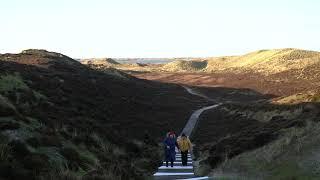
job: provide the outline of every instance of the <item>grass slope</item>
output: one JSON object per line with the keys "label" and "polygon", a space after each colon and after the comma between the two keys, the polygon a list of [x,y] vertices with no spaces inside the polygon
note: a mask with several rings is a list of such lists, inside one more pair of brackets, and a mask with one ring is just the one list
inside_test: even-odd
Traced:
{"label": "grass slope", "polygon": [[240,56],[231,56],[207,58],[200,60],[185,61],[181,60],[172,62],[165,65],[160,69],[164,71],[175,72],[184,72],[188,71],[201,72],[236,72],[241,73],[251,71],[249,72],[260,73],[265,75],[269,75],[284,72],[290,70],[297,70],[302,71],[310,67],[317,68],[320,62],[320,53],[315,51],[311,51],[296,49],[284,49],[262,50],[254,52]]}
{"label": "grass slope", "polygon": [[194,140],[197,145],[196,154],[198,158],[197,174],[207,174],[211,171],[211,176],[229,179],[285,179],[296,178],[315,179],[320,177],[318,171],[313,169],[318,169],[318,159],[311,158],[319,152],[317,141],[319,137],[316,133],[319,127],[319,103],[306,103],[291,105],[284,105],[264,103],[253,103],[249,104],[241,103],[230,103],[221,106],[214,110],[210,110],[201,115],[198,127],[197,127]]}
{"label": "grass slope", "polygon": [[320,170],[319,157],[320,147],[318,143],[320,139],[319,133],[319,123],[309,122],[305,127],[301,128],[294,127],[283,131],[280,138],[275,141],[260,148],[239,155],[234,158],[224,161],[215,171],[212,176],[229,177],[229,179],[236,179],[241,177],[248,179],[315,179],[319,179],[320,175]]}

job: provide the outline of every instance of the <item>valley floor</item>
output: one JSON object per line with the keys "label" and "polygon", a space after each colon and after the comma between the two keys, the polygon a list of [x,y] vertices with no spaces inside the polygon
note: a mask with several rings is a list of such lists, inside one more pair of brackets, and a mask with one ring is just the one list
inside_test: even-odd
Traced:
{"label": "valley floor", "polygon": [[[262,94],[270,95],[275,96],[285,96],[298,93],[309,90],[316,89],[320,84],[320,79],[310,80],[298,79],[292,78],[286,74],[280,74],[272,76],[263,76],[258,74],[250,73],[245,74],[225,73],[176,73],[160,72],[162,73],[154,72],[129,72],[134,76],[142,79],[153,80],[162,82],[166,82],[189,85],[190,86],[207,87],[211,88],[216,87],[220,87],[240,89],[248,89],[253,90]],[[210,95],[210,91],[205,91],[206,95]]]}

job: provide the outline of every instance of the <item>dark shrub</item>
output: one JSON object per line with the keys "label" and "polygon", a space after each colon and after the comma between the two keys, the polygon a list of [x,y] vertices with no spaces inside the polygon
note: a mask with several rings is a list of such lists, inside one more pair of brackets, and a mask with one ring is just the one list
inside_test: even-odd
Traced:
{"label": "dark shrub", "polygon": [[49,164],[48,159],[49,161],[48,157],[42,154],[30,154],[30,155],[26,157],[23,159],[23,163],[25,167],[26,168],[31,170],[35,172],[39,172],[44,171],[49,169],[46,168],[50,167],[47,165]]}
{"label": "dark shrub", "polygon": [[79,164],[81,161],[81,159],[79,154],[75,149],[68,147],[66,147],[61,150],[61,154],[69,161],[68,164],[69,168],[73,170],[77,170],[79,166]]}
{"label": "dark shrub", "polygon": [[14,156],[21,158],[23,158],[29,155],[30,153],[29,149],[28,149],[26,144],[18,140],[16,140],[12,141],[9,145],[13,148],[12,149]]}

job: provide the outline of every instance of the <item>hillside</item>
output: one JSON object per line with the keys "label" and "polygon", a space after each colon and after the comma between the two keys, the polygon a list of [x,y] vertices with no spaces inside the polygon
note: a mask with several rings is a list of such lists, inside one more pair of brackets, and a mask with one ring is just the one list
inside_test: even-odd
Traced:
{"label": "hillside", "polygon": [[162,68],[163,70],[168,71],[178,72],[181,71],[201,71],[207,67],[208,62],[204,60],[200,61],[192,61],[178,60],[173,62],[165,64]]}
{"label": "hillside", "polygon": [[124,71],[142,71],[140,70],[147,71],[153,71],[162,65],[160,65],[148,64],[150,65],[139,63],[119,63],[115,60],[110,58],[104,58],[100,59],[84,59],[79,62],[93,69],[100,70],[102,70],[106,72],[110,71],[111,67],[112,69],[116,69]]}
{"label": "hillside", "polygon": [[50,179],[54,178],[63,179],[74,179],[78,178],[89,179],[144,179],[156,169],[161,159],[158,144],[164,134],[169,128],[179,132],[193,110],[207,102],[190,95],[180,86],[137,79],[131,76],[115,70],[100,72],[87,67],[76,61],[64,55],[43,50],[28,50],[18,54],[0,54],[0,61],[0,170],[0,179]]}
{"label": "hillside", "polygon": [[320,52],[302,50],[296,49],[276,49],[274,50],[262,50],[247,54],[242,56],[218,59],[213,58],[208,60],[208,66],[206,70],[207,72],[222,71],[240,71],[238,72],[250,71],[260,73],[265,75],[269,75],[283,72],[288,71],[302,71],[307,68],[314,67],[314,68],[318,66],[320,62]]}
{"label": "hillside", "polygon": [[318,143],[320,139],[318,131],[320,127],[319,109],[320,105],[318,102],[306,103],[301,103],[293,105],[284,105],[264,103],[251,103],[249,104],[245,103],[231,103],[225,104],[214,110],[209,110],[202,114],[195,135],[193,139],[197,145],[195,152],[197,153],[197,173],[202,175],[210,173],[213,178],[240,179],[319,179],[318,155],[320,151]]}
{"label": "hillside", "polygon": [[220,73],[232,72],[241,73],[245,73],[249,72],[262,74],[265,75],[270,75],[279,73],[283,73],[289,71],[295,71],[295,75],[302,78],[307,76],[310,71],[314,73],[318,76],[320,71],[318,67],[320,63],[320,52],[302,50],[298,49],[276,49],[272,50],[262,50],[254,52],[240,56],[231,56],[221,57],[205,58],[201,60],[183,61],[177,61],[166,64],[162,69],[163,71],[180,72],[192,71],[197,72]]}

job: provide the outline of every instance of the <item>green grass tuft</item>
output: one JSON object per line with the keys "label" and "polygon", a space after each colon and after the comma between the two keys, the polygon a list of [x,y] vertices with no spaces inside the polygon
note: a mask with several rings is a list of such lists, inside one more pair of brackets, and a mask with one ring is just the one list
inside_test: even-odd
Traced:
{"label": "green grass tuft", "polygon": [[19,74],[16,74],[12,75],[6,75],[0,76],[0,92],[5,93],[13,91],[20,90],[28,89],[28,87],[23,81],[20,75]]}

